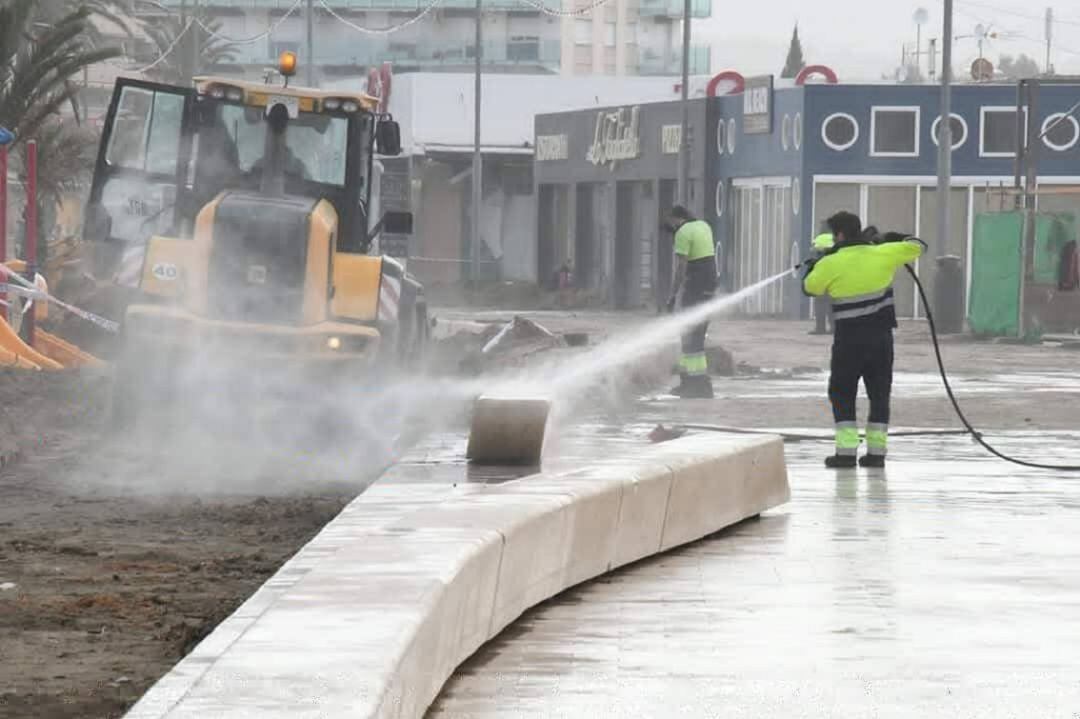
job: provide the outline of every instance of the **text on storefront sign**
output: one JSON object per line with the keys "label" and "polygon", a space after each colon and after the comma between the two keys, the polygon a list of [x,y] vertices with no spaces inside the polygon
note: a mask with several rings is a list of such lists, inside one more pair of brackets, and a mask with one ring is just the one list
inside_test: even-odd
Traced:
{"label": "text on storefront sign", "polygon": [[541,135],[536,137],[535,157],[536,161],[545,161],[564,160],[568,159],[568,136],[564,134],[559,135]]}
{"label": "text on storefront sign", "polygon": [[639,119],[640,108],[636,106],[628,110],[624,108],[609,112],[601,112],[597,114],[593,141],[586,155],[586,159],[594,165],[599,166],[607,163],[613,171],[616,161],[637,158],[640,154]]}

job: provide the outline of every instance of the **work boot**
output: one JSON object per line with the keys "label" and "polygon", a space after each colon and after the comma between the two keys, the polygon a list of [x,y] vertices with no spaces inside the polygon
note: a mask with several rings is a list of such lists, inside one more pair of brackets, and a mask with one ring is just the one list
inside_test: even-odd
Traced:
{"label": "work boot", "polygon": [[857,461],[855,456],[849,455],[834,455],[825,458],[825,467],[832,469],[848,469],[855,468]]}
{"label": "work boot", "polygon": [[885,468],[885,456],[881,455],[871,455],[867,454],[859,459],[859,466],[865,468]]}
{"label": "work boot", "polygon": [[714,394],[711,379],[708,375],[688,376],[681,388],[681,392],[679,396],[684,399],[689,399],[693,398],[702,399],[710,399],[714,398]]}

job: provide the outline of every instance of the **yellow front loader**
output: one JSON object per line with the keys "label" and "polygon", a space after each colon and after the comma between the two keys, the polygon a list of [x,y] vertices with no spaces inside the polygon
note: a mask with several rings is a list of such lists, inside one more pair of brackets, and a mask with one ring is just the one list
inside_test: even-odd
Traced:
{"label": "yellow front loader", "polygon": [[380,232],[411,233],[411,216],[404,212],[377,215],[376,156],[401,153],[398,124],[377,112],[377,100],[367,95],[288,87],[296,57],[282,58],[283,85],[256,84],[215,77],[196,78],[193,89],[121,78],[116,84],[103,131],[85,225],[95,250],[94,272],[127,289],[114,391],[114,418],[121,423],[133,422],[148,401],[157,405],[209,390],[224,372],[228,383],[259,376],[282,388],[296,379],[321,382],[334,378],[360,382],[387,368],[416,366],[428,337],[424,290],[396,260],[372,252]]}

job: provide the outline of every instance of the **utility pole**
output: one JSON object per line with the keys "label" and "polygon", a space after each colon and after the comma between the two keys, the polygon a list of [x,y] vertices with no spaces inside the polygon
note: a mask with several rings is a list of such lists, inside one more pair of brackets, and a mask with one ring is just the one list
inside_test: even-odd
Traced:
{"label": "utility pole", "polygon": [[482,190],[481,122],[482,38],[482,0],[476,0],[476,11],[474,61],[474,145],[472,167],[472,178],[471,267],[470,278],[475,287],[479,281],[481,230],[480,225]]}
{"label": "utility pole", "polygon": [[953,37],[953,0],[944,0],[944,23],[942,43],[942,58],[939,139],[937,196],[937,243],[940,248],[948,247],[947,240],[949,229],[949,203],[951,188],[951,163],[952,149],[951,114],[952,51]]}
{"label": "utility pole", "polygon": [[306,83],[308,87],[315,87],[314,70],[314,55],[313,32],[314,0],[307,0],[306,23],[306,57],[304,58]]}
{"label": "utility pole", "polygon": [[921,75],[921,59],[922,55],[921,34],[921,24],[917,24],[917,37],[915,55],[915,66]]}
{"label": "utility pole", "polygon": [[682,39],[681,120],[680,141],[678,161],[678,185],[677,192],[680,204],[686,207],[689,203],[689,70],[692,0],[684,0]]}
{"label": "utility pole", "polygon": [[[187,38],[183,38],[178,49],[179,65],[182,84],[187,85],[191,83],[191,77],[187,69],[188,59],[183,51],[187,42]],[[188,24],[186,0],[180,0],[180,32],[183,33],[189,29]]]}
{"label": "utility pole", "polygon": [[200,54],[201,50],[200,45],[200,24],[199,26],[200,13],[199,0],[194,0],[193,23],[190,29],[190,39],[192,50],[191,68],[192,78],[200,73]]}
{"label": "utility pole", "polygon": [[1053,27],[1054,19],[1052,6],[1046,9],[1045,30],[1046,54],[1046,59],[1044,67],[1044,74],[1048,76],[1052,74],[1051,55],[1052,47]]}

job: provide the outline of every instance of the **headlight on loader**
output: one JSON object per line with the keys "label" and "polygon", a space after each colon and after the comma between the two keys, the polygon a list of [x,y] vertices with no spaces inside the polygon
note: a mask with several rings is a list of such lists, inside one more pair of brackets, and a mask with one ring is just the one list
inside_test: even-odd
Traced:
{"label": "headlight on loader", "polygon": [[343,353],[363,353],[368,346],[369,338],[364,335],[358,335],[345,334],[341,335],[324,335],[320,337],[318,347],[324,353],[336,354]]}

